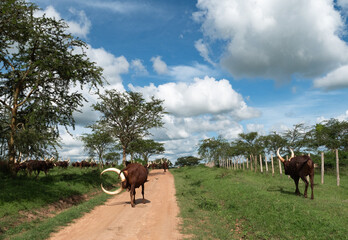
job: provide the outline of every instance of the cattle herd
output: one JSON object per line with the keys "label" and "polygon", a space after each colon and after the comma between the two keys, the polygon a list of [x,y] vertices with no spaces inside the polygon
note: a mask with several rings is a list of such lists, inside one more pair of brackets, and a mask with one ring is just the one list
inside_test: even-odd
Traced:
{"label": "cattle herd", "polygon": [[[43,160],[26,160],[21,162],[17,162],[11,165],[12,171],[13,172],[17,175],[19,171],[23,172],[27,175],[30,174],[28,175],[32,176],[33,171],[37,179],[38,175],[39,177],[40,172],[44,172],[46,176],[49,170],[54,168],[55,167],[59,168],[66,169],[71,165],[72,167],[83,168],[87,168],[92,167],[90,168],[98,167],[98,165],[100,165],[95,162],[89,162],[84,160],[82,161],[72,162],[70,165],[70,160],[60,160],[56,161],[55,162],[53,158],[49,159]],[[113,166],[115,165],[108,162],[104,164],[106,165],[104,166]]]}
{"label": "cattle herd", "polygon": [[[145,203],[144,192],[144,185],[147,180],[149,169],[163,169],[165,173],[168,168],[168,162],[166,161],[160,163],[150,162],[145,166],[138,163],[134,163],[126,162],[126,167],[121,170],[114,168],[114,164],[106,163],[105,166],[112,166],[101,172],[101,175],[107,172],[116,172],[119,176],[121,180],[121,187],[115,191],[108,191],[101,185],[103,191],[108,194],[114,195],[120,193],[124,188],[130,192],[131,206],[135,207],[135,189],[141,186],[142,188],[143,203]],[[277,156],[284,166],[285,174],[290,176],[294,180],[296,187],[295,194],[300,195],[298,184],[300,178],[304,181],[305,185],[304,197],[307,197],[307,191],[309,183],[306,177],[309,176],[311,191],[311,199],[314,199],[313,191],[314,179],[314,164],[310,157],[305,155],[301,156],[294,156],[294,151],[290,148],[291,156],[289,160],[285,160],[279,153],[280,148],[277,150]],[[62,161],[54,161],[53,158],[48,160],[28,160],[21,162],[14,163],[11,168],[16,175],[19,171],[23,171],[31,176],[33,172],[36,173],[36,179],[41,171],[47,175],[49,170],[55,167],[67,169],[70,164],[70,160]],[[71,163],[71,167],[87,168],[91,167],[91,168],[99,166],[96,162],[90,162],[83,160],[84,161]]]}

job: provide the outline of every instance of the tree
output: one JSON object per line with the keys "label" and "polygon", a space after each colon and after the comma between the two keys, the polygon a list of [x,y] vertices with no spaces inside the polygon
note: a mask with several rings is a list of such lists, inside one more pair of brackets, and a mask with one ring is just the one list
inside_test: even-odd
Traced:
{"label": "tree", "polygon": [[288,147],[292,148],[295,152],[301,152],[301,149],[309,145],[308,143],[310,138],[310,134],[309,127],[306,126],[302,123],[298,124],[295,124],[293,128],[286,131],[283,137],[286,139],[288,146]]}
{"label": "tree", "polygon": [[202,160],[198,158],[193,156],[185,156],[187,157],[182,157],[178,158],[175,164],[177,166],[194,166],[199,164],[199,161]]}
{"label": "tree", "polygon": [[79,138],[83,141],[85,149],[89,152],[90,157],[96,156],[94,155],[97,154],[99,163],[103,164],[104,166],[103,158],[106,153],[116,148],[114,145],[114,141],[109,132],[105,131],[103,126],[93,125],[89,127],[92,128],[92,133],[88,134],[82,134],[84,135]]}
{"label": "tree", "polygon": [[130,146],[128,150],[131,154],[137,153],[137,154],[141,155],[137,157],[140,158],[141,158],[141,156],[147,165],[148,161],[149,157],[155,154],[160,154],[164,152],[165,150],[164,146],[163,148],[163,143],[158,143],[151,139],[143,140],[145,139],[136,139],[135,141],[131,142]]}
{"label": "tree", "polygon": [[[1,108],[6,114],[5,124],[1,124],[8,144],[8,157],[10,162],[14,162],[17,152],[24,150],[31,154],[41,155],[49,146],[54,147],[58,144],[59,133],[58,129],[59,125],[74,127],[73,112],[77,110],[85,99],[81,92],[71,90],[76,86],[82,88],[87,84],[91,88],[100,86],[102,82],[102,69],[89,60],[84,51],[86,44],[65,31],[69,28],[66,23],[44,16],[36,17],[35,12],[39,7],[23,0],[10,0],[0,2],[0,104]],[[32,139],[35,135],[35,142],[26,142],[27,147],[20,149],[25,139]]]}
{"label": "tree", "polygon": [[137,139],[150,135],[149,129],[163,126],[162,117],[165,112],[162,103],[163,101],[152,97],[150,102],[146,102],[140,93],[134,92],[128,92],[120,93],[115,90],[108,90],[103,94],[98,95],[102,101],[93,105],[94,109],[102,113],[103,116],[99,122],[106,126],[112,135],[119,140],[123,151],[123,164],[125,165],[127,151],[131,143]]}

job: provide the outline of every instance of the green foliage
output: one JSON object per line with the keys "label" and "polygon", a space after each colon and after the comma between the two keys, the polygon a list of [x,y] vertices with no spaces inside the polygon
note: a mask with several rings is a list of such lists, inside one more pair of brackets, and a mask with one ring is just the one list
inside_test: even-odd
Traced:
{"label": "green foliage", "polygon": [[13,162],[17,153],[21,152],[26,155],[42,156],[53,150],[58,145],[59,135],[58,125],[74,126],[73,112],[79,109],[85,99],[82,92],[71,91],[72,86],[82,88],[87,85],[91,88],[95,88],[102,84],[102,69],[88,59],[85,50],[87,44],[67,33],[67,25],[63,20],[58,21],[53,18],[42,16],[37,17],[35,13],[37,6],[29,2],[21,0],[0,1],[0,28],[1,32],[0,43],[0,112],[2,116],[1,121],[1,138],[8,141],[7,153],[11,162]]}
{"label": "green foliage", "polygon": [[164,143],[155,142],[154,140],[150,139],[145,139],[147,140],[141,139],[137,139],[132,142],[131,142],[129,147],[128,150],[131,154],[136,154],[137,156],[135,157],[139,158],[143,158],[146,164],[148,161],[150,156],[154,155],[155,154],[160,154],[164,152],[165,148],[163,147]]}
{"label": "green foliage", "polygon": [[193,166],[198,165],[201,159],[198,158],[193,156],[185,156],[187,157],[182,157],[178,158],[175,164],[177,166]]}
{"label": "green foliage", "polygon": [[[92,133],[88,134],[84,134],[80,138],[84,144],[85,150],[89,152],[89,155],[92,159],[96,154],[98,157],[99,163],[104,164],[103,158],[108,151],[110,154],[114,151],[119,150],[115,144],[113,139],[110,133],[107,131],[105,126],[101,126],[97,124],[90,126],[91,130],[92,128]],[[112,155],[107,155],[110,156]]]}
{"label": "green foliage", "polygon": [[[277,176],[273,177],[269,174],[258,174],[248,171],[235,171],[222,168],[209,168],[202,166],[196,167],[187,167],[171,170],[175,178],[176,194],[180,210],[180,214],[183,219],[182,231],[193,239],[329,239],[345,239],[348,234],[348,210],[347,205],[348,193],[346,189],[348,185],[348,175],[341,176],[341,187],[336,187],[336,177],[332,175],[325,175],[325,184],[318,184],[320,177],[315,175],[314,200],[307,199],[294,195],[295,185],[291,178]],[[302,194],[304,190],[304,184],[300,182],[299,187]]]}
{"label": "green foliage", "polygon": [[165,113],[162,105],[163,101],[152,97],[150,102],[146,102],[141,93],[129,92],[121,93],[115,90],[108,90],[104,93],[99,95],[101,101],[93,106],[95,110],[99,111],[103,115],[99,123],[107,127],[107,131],[111,133],[114,138],[118,139],[123,149],[123,162],[125,165],[126,154],[131,143],[136,140],[144,137],[150,134],[149,129],[163,126],[162,116]]}

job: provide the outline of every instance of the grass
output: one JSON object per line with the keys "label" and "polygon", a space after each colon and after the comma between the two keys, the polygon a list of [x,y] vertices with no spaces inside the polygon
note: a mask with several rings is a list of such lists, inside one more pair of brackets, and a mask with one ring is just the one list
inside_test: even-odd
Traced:
{"label": "grass", "polygon": [[16,178],[9,176],[0,174],[1,181],[0,186],[0,239],[46,239],[50,233],[62,225],[64,225],[81,216],[86,212],[90,211],[94,206],[102,204],[108,199],[108,195],[101,193],[100,188],[100,183],[109,188],[119,180],[113,175],[106,173],[100,178],[100,170],[96,168],[90,169],[68,168],[67,170],[61,169],[54,169],[50,171],[48,177],[41,173],[38,179],[19,174]]}
{"label": "grass", "polygon": [[[315,175],[314,200],[307,199],[294,195],[295,187],[293,180],[285,176],[256,173],[247,171],[218,168],[209,168],[201,166],[198,167],[187,167],[171,170],[174,175],[178,202],[183,220],[182,231],[193,239],[347,239],[348,233],[348,175],[341,176],[341,187],[336,187],[336,177],[332,175],[325,176],[325,183],[320,185],[320,174]],[[299,187],[303,195],[304,185],[301,181]],[[310,189],[308,195],[310,196]]]}

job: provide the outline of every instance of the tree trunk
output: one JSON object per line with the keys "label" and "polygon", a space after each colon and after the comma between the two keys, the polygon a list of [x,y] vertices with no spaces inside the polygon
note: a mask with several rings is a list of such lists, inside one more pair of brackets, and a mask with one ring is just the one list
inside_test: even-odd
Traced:
{"label": "tree trunk", "polygon": [[16,87],[13,97],[13,105],[11,111],[10,133],[10,137],[8,143],[9,164],[10,163],[14,163],[15,161],[16,154],[15,145],[15,139],[14,141],[16,130],[17,120],[17,116],[18,104],[17,104],[20,88],[18,87]]}
{"label": "tree trunk", "polygon": [[123,161],[122,159],[124,167],[126,166],[126,147],[125,146],[121,147],[123,148]]}
{"label": "tree trunk", "polygon": [[262,174],[263,172],[263,167],[262,160],[262,156],[260,153],[259,157],[260,165],[260,170]]}

